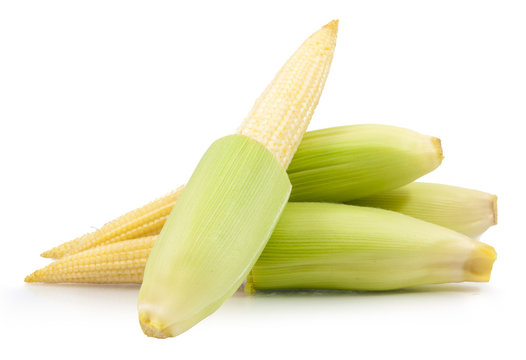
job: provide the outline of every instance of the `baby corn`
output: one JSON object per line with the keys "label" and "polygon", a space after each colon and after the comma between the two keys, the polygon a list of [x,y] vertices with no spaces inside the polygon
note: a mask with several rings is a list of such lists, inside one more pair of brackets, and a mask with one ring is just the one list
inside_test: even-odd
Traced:
{"label": "baby corn", "polygon": [[[455,232],[408,216],[385,210],[338,204],[308,203],[288,203],[265,249],[253,268],[247,282],[246,291],[251,292],[261,289],[307,288],[361,290],[386,290],[438,283],[469,281],[488,281],[496,254],[492,247]],[[28,276],[25,281],[32,282],[141,283],[145,264],[156,237],[146,237],[97,247],[63,258]]]}
{"label": "baby corn", "polygon": [[[342,202],[399,187],[408,183],[436,168],[442,162],[442,150],[438,139],[409,130],[392,126],[378,125],[352,125],[307,132],[302,141],[287,170],[292,186],[291,201],[323,201]],[[44,252],[43,257],[59,258],[99,245],[159,233],[169,213],[182,191],[182,187],[162,198],[111,221],[98,230]]]}
{"label": "baby corn", "polygon": [[375,207],[396,211],[405,214],[452,229],[468,236],[475,237],[479,236],[489,228],[497,223],[497,196],[480,191],[447,185],[415,182],[397,189],[354,200],[350,203],[357,205]]}
{"label": "baby corn", "polygon": [[246,285],[246,292],[267,289],[288,289],[295,288],[363,290],[388,290],[428,284],[469,281],[488,281],[496,254],[492,247],[453,231],[415,218],[387,210],[339,204],[290,203],[270,241],[251,272]]}
{"label": "baby corn", "polygon": [[440,140],[436,138],[419,134],[410,130],[391,126],[375,125],[354,125],[356,126],[337,127],[314,131],[305,137],[288,171],[293,188],[290,201],[343,202],[396,188],[409,183],[439,166],[443,158]]}
{"label": "baby corn", "polygon": [[64,257],[33,273],[25,278],[25,282],[70,283],[94,283],[107,284],[130,283],[141,283],[146,263],[157,236],[149,236],[95,247],[75,254]]}
{"label": "baby corn", "polygon": [[59,259],[67,255],[74,254],[99,245],[117,242],[124,240],[159,234],[164,224],[176,201],[179,197],[184,187],[182,186],[163,197],[153,201],[139,208],[125,214],[116,219],[109,222],[97,230],[70,241],[62,244],[41,254],[42,257]]}
{"label": "baby corn", "polygon": [[236,291],[262,252],[290,196],[291,185],[286,170],[305,132],[317,104],[327,77],[336,43],[337,21],[333,21],[309,37],[291,57],[257,101],[236,134],[219,139],[206,152],[172,210],[147,261],[138,301],[139,320],[145,335],[161,338],[179,335],[212,313]]}

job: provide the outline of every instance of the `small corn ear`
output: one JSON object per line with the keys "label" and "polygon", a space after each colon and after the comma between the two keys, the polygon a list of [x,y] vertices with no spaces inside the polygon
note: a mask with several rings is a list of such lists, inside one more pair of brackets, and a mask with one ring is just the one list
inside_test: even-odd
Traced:
{"label": "small corn ear", "polygon": [[357,205],[381,208],[395,211],[452,229],[471,237],[478,237],[490,227],[497,224],[497,196],[476,190],[441,184],[416,182],[393,190],[354,200],[350,203]]}
{"label": "small corn ear", "polygon": [[245,290],[250,293],[256,290],[305,288],[314,289],[379,290],[389,290],[429,284],[470,281],[483,282],[488,281],[496,254],[492,247],[453,231],[409,216],[386,210],[339,204],[307,203],[289,203],[265,249],[250,273]]}
{"label": "small corn ear", "polygon": [[289,201],[343,202],[396,188],[409,183],[433,170],[440,165],[443,158],[441,145],[439,139],[402,128],[382,125],[357,125],[331,128],[310,132],[308,137],[304,138],[288,170],[289,177],[294,187]]}
{"label": "small corn ear", "polygon": [[133,210],[106,224],[102,228],[60,245],[41,254],[42,257],[58,259],[99,245],[117,242],[124,240],[153,235],[157,235],[161,230],[175,202],[179,197],[184,187],[182,186],[163,197],[153,201],[140,208]]}
{"label": "small corn ear", "polygon": [[287,201],[291,186],[285,171],[276,158],[259,143],[242,135],[231,135],[215,141],[202,158],[167,220],[152,251],[147,263],[138,301],[139,319],[145,335],[163,338],[180,334],[216,310],[239,286],[263,249]]}
{"label": "small corn ear", "polygon": [[109,284],[130,283],[141,283],[146,262],[157,236],[148,237],[126,240],[111,244],[98,246],[63,258],[53,263],[42,269],[36,271],[25,278],[25,282],[68,283],[105,283]]}
{"label": "small corn ear", "polygon": [[248,273],[266,244],[289,198],[291,186],[286,169],[310,121],[323,87],[332,58],[336,40],[337,22],[332,22],[314,34],[294,53],[256,103],[236,135],[227,136],[213,143],[201,160],[168,218],[147,262],[138,301],[139,322],[145,335],[161,338],[179,335],[215,311],[234,293]]}

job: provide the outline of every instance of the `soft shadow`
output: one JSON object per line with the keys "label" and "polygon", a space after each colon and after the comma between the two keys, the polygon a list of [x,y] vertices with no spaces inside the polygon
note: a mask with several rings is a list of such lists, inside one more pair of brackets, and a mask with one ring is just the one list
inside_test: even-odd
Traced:
{"label": "soft shadow", "polygon": [[43,301],[54,302],[64,302],[79,301],[84,303],[92,301],[106,303],[130,302],[131,303],[136,302],[140,286],[133,284],[120,284],[116,285],[104,284],[43,284],[34,283],[26,284],[19,289],[22,292],[29,292],[34,297]]}
{"label": "soft shadow", "polygon": [[[64,283],[28,283],[24,284],[25,289],[30,289],[30,291],[48,291],[47,289],[53,289],[54,292],[57,289],[81,289],[81,291],[85,291],[87,289],[99,291],[103,290],[106,291],[121,291],[126,292],[130,291],[137,292],[141,286],[138,284],[104,284]],[[47,290],[39,290],[41,289],[45,289]]]}
{"label": "soft shadow", "polygon": [[82,283],[43,283],[34,282],[30,283],[25,283],[26,287],[70,287],[87,288],[134,288],[138,289],[140,286],[140,284],[104,284]]}
{"label": "soft shadow", "polygon": [[340,297],[373,297],[392,296],[398,294],[419,294],[442,293],[461,293],[476,294],[481,292],[481,288],[475,285],[457,284],[445,284],[441,285],[429,285],[403,289],[383,291],[362,291],[340,290],[310,290],[306,289],[268,290],[259,290],[251,296],[260,298],[269,297],[277,298],[282,297],[294,297],[298,298],[307,297],[323,297],[327,298]]}
{"label": "soft shadow", "polygon": [[[251,295],[246,294],[241,286],[231,297],[238,299],[261,299],[266,298],[281,299],[293,299],[303,298],[307,299],[324,298],[376,298],[396,296],[415,296],[433,294],[466,294],[475,295],[484,291],[480,286],[468,284],[443,284],[439,285],[429,285],[403,289],[386,291],[363,291],[329,290],[290,289],[282,290],[259,290]],[[34,296],[42,299],[55,301],[68,300],[75,298],[90,299],[99,301],[108,300],[136,301],[140,287],[140,284],[47,284],[33,283],[23,286],[24,290],[29,292]]]}

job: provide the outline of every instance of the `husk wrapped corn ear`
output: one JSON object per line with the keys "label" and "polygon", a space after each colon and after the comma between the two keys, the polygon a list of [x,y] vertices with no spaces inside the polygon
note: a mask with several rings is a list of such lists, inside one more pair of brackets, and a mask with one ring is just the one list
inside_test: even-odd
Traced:
{"label": "husk wrapped corn ear", "polygon": [[395,211],[415,217],[429,222],[443,226],[472,237],[478,237],[490,227],[497,224],[497,196],[476,190],[441,184],[415,182],[405,186],[385,192],[351,201],[351,204],[381,208]]}
{"label": "husk wrapped corn ear", "polygon": [[145,335],[161,338],[179,335],[212,313],[235,292],[259,256],[270,236],[290,196],[291,184],[285,171],[306,130],[325,84],[336,43],[337,21],[333,21],[309,37],[289,59],[257,101],[236,134],[219,139],[207,150],[168,217],[148,259],[138,299],[139,322]]}

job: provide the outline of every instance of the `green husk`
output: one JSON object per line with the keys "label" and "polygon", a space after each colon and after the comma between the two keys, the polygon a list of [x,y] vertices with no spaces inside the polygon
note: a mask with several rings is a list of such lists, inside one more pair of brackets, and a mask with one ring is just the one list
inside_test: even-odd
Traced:
{"label": "green husk", "polygon": [[387,210],[340,204],[316,203],[288,203],[265,249],[250,273],[244,290],[251,293],[257,290],[294,289],[389,290],[422,285],[468,281],[484,282],[489,280],[492,267],[497,255],[492,247],[449,229],[408,216]]}
{"label": "green husk", "polygon": [[415,182],[397,189],[363,198],[354,200],[350,203],[355,205],[375,207],[395,211],[446,227],[472,237],[478,237],[489,228],[497,223],[497,196],[476,190],[441,184]]}
{"label": "green husk", "polygon": [[344,202],[397,188],[413,181],[438,167],[443,159],[442,150],[439,139],[402,128],[383,125],[354,125],[331,128],[308,132],[303,139],[287,171],[293,187],[290,201]]}
{"label": "green husk", "polygon": [[231,135],[216,141],[206,152],[172,211],[148,259],[140,292],[138,305],[140,324],[148,336],[163,337],[175,336],[185,331],[216,310],[240,286],[263,249],[289,197],[291,186],[284,168],[266,148],[250,138],[239,135]]}

